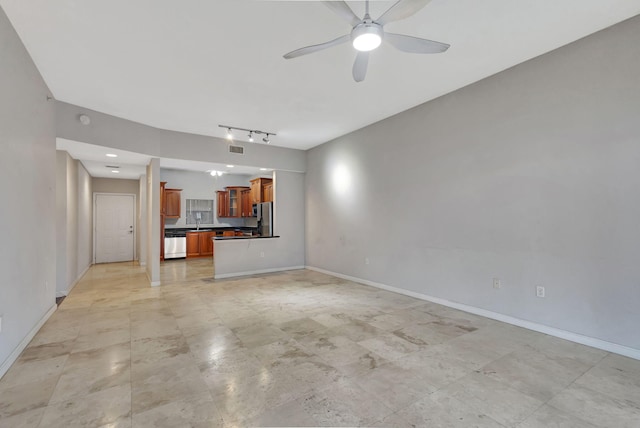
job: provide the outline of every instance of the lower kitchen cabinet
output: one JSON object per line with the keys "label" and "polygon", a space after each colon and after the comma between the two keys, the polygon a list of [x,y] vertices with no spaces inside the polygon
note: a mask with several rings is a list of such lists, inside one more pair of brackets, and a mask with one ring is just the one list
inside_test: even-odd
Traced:
{"label": "lower kitchen cabinet", "polygon": [[200,236],[200,256],[212,256],[214,252],[214,248],[213,237],[215,236],[215,232],[199,232]]}
{"label": "lower kitchen cabinet", "polygon": [[214,253],[214,246],[212,238],[215,236],[215,232],[211,231],[207,231],[205,232],[187,232],[186,237],[187,245],[187,258],[203,257],[212,256]]}

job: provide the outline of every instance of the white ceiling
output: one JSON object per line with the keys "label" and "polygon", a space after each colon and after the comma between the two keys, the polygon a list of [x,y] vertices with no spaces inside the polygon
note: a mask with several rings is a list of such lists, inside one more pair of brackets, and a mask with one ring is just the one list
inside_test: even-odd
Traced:
{"label": "white ceiling", "polygon": [[[450,43],[452,47],[442,55],[418,55],[402,53],[385,44],[372,54],[366,81],[355,84],[350,73],[355,54],[349,43],[294,60],[283,60],[282,54],[304,46],[323,42],[349,32],[349,26],[324,5],[316,1],[176,0],[0,0],[54,96],[60,100],[160,128],[221,137],[225,134],[218,124],[276,132],[271,144],[305,150],[476,81],[640,13],[640,0],[435,0],[409,19],[388,24],[386,30]],[[374,19],[395,2],[378,0],[370,5]],[[362,16],[364,2],[348,1],[355,13]]]}
{"label": "white ceiling", "polygon": [[[57,138],[56,145],[57,150],[65,150],[72,158],[80,160],[92,177],[126,179],[137,179],[146,173],[146,167],[153,156],[79,142],[61,138]],[[161,158],[160,163],[161,168],[194,171],[206,173],[212,171],[220,171],[225,174],[258,175],[270,176],[272,170],[263,168],[196,161]],[[107,154],[112,154],[118,157],[108,157]]]}

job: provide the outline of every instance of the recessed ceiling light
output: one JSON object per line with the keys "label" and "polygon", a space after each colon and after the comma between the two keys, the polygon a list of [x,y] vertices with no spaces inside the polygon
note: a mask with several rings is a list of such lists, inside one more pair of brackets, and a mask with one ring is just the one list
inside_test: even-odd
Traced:
{"label": "recessed ceiling light", "polygon": [[110,171],[113,173],[117,173],[116,174],[120,172],[121,171],[115,170]]}
{"label": "recessed ceiling light", "polygon": [[260,171],[266,171],[269,169],[265,168],[260,168]]}
{"label": "recessed ceiling light", "polygon": [[235,166],[233,165],[226,165],[227,168],[232,168]]}
{"label": "recessed ceiling light", "polygon": [[108,157],[115,158],[119,156],[116,154],[109,153],[105,155]]}

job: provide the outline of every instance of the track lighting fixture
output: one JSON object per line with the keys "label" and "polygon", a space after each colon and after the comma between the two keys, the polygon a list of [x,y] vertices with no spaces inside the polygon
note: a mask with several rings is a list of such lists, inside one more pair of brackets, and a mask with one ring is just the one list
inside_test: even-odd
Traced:
{"label": "track lighting fixture", "polygon": [[259,135],[266,135],[262,139],[263,143],[270,144],[270,136],[276,136],[275,133],[258,130],[235,127],[220,124],[219,127],[227,129],[227,139],[233,140],[232,130],[243,131],[248,132],[248,142],[254,142],[254,134]]}

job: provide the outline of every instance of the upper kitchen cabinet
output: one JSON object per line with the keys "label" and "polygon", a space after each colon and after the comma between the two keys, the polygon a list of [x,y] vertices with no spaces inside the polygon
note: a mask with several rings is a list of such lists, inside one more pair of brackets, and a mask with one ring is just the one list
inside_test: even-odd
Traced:
{"label": "upper kitchen cabinet", "polygon": [[217,197],[217,217],[221,218],[222,217],[228,217],[229,207],[229,191],[216,191]]}
{"label": "upper kitchen cabinet", "polygon": [[[260,178],[256,178],[250,181],[251,189],[251,203],[255,204],[272,201],[272,197],[268,199],[265,196],[265,190],[268,190],[267,187],[272,185],[272,178]],[[272,191],[270,194],[272,195]]]}
{"label": "upper kitchen cabinet", "polygon": [[161,214],[164,215],[166,210],[165,201],[165,192],[166,182],[160,182],[160,204]]}
{"label": "upper kitchen cabinet", "polygon": [[[218,217],[243,217],[243,207],[242,192],[250,190],[250,188],[245,186],[227,186],[225,191],[217,191],[218,199],[218,209],[217,211]],[[245,202],[249,201],[246,195],[245,197]]]}
{"label": "upper kitchen cabinet", "polygon": [[253,208],[251,194],[251,189],[248,188],[241,191],[241,217],[253,217]]}
{"label": "upper kitchen cabinet", "polygon": [[250,189],[247,187],[234,186],[230,187],[225,187],[229,195],[228,217],[241,217],[242,211],[242,205],[241,194],[243,190]]}
{"label": "upper kitchen cabinet", "polygon": [[181,195],[182,189],[171,189],[165,188],[164,194],[165,214],[165,218],[180,218],[181,214]]}
{"label": "upper kitchen cabinet", "polygon": [[173,218],[175,219],[180,218],[181,212],[181,195],[182,189],[174,189],[166,188],[166,182],[161,182],[160,193],[160,204],[161,214],[166,218]]}
{"label": "upper kitchen cabinet", "polygon": [[269,182],[263,185],[262,190],[263,194],[263,198],[262,202],[273,202],[273,184],[270,179],[270,181]]}

